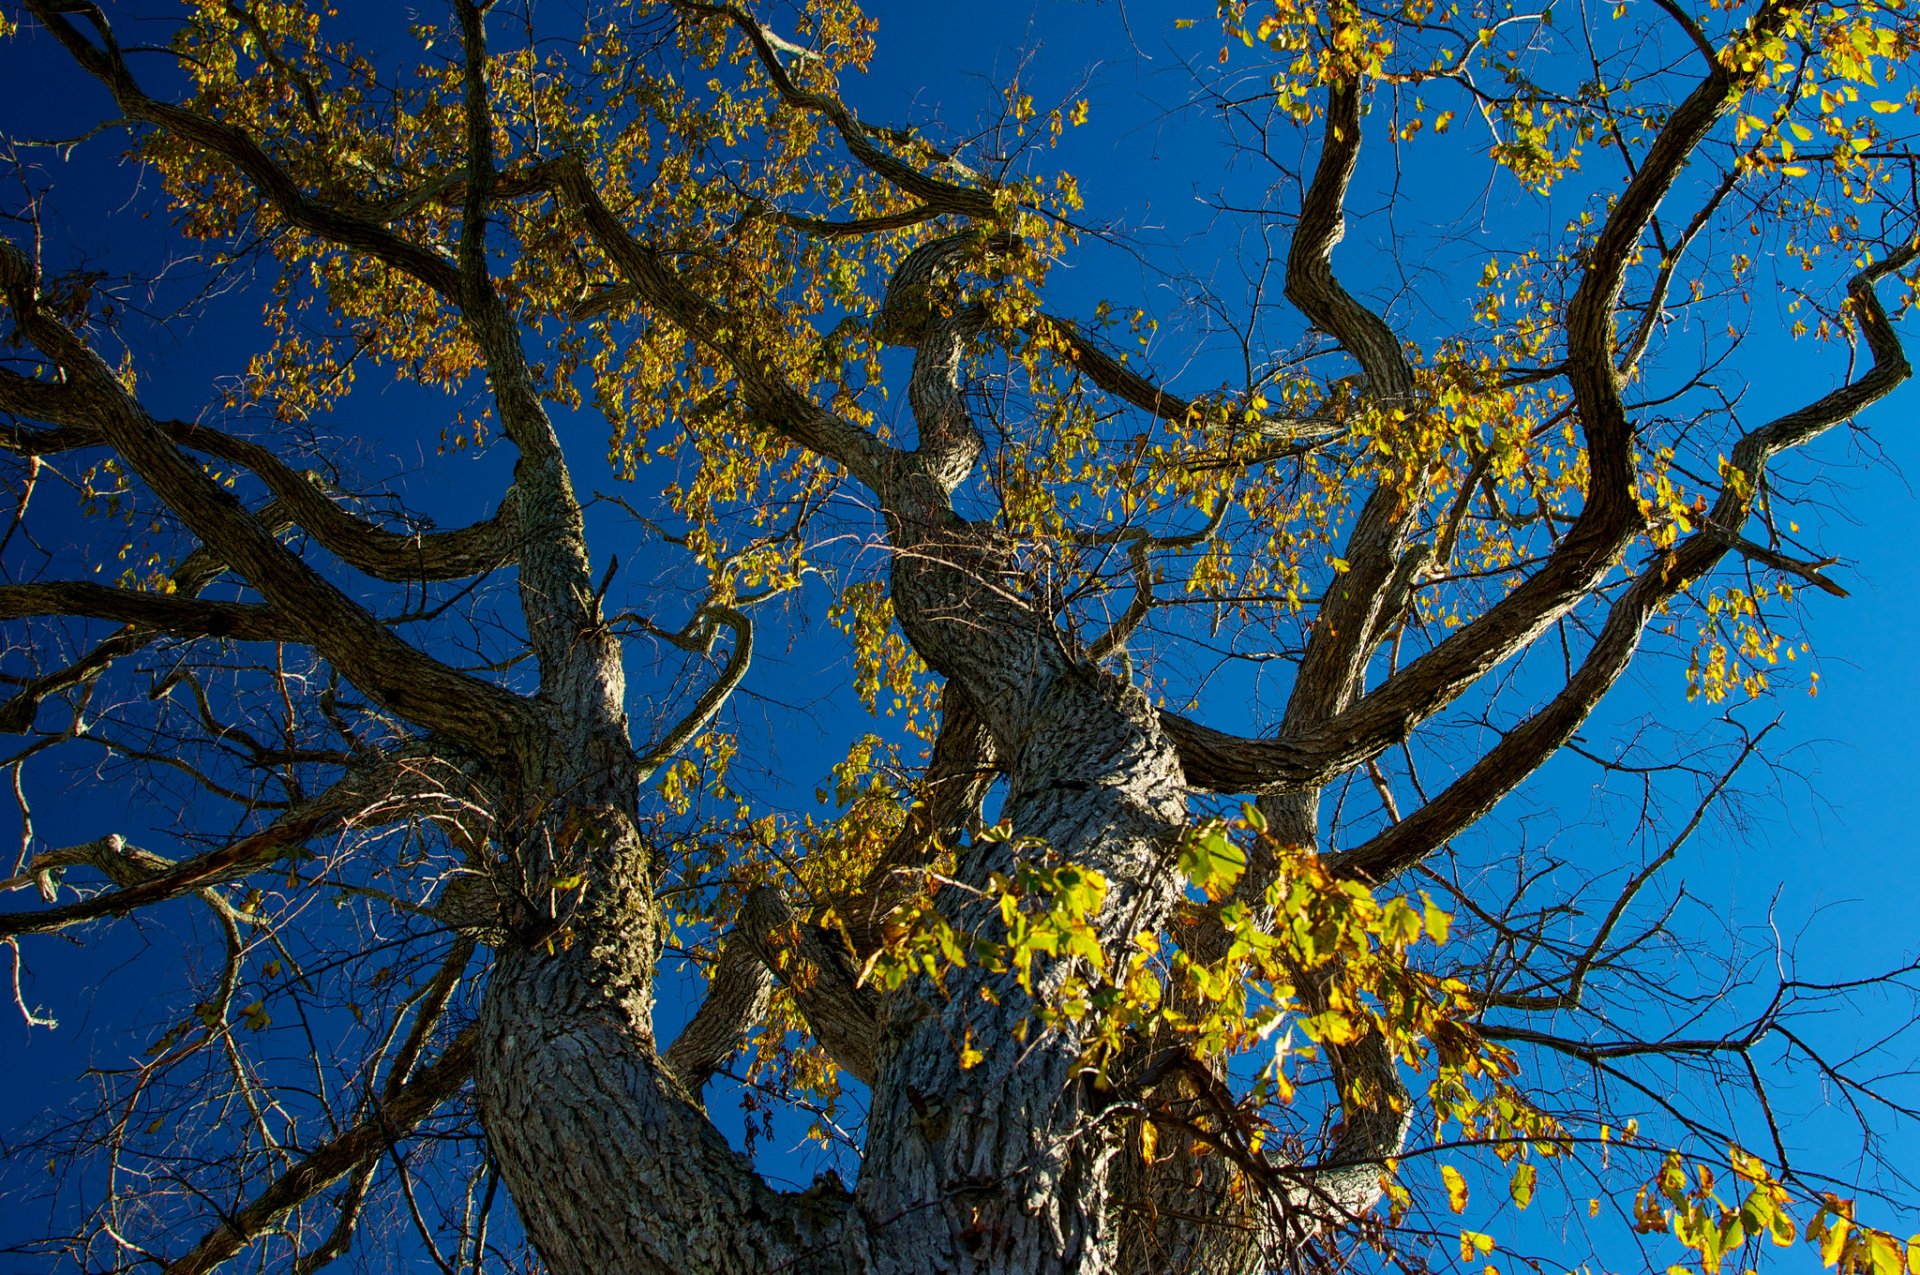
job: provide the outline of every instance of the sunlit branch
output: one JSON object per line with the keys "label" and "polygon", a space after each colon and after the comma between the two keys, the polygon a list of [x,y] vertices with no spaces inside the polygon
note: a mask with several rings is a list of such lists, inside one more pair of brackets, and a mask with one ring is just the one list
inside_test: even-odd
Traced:
{"label": "sunlit branch", "polygon": [[776,363],[752,343],[714,305],[694,292],[653,249],[633,238],[605,204],[580,160],[570,157],[553,164],[553,178],[557,191],[578,210],[589,236],[629,285],[680,327],[724,357],[739,380],[745,399],[766,424],[809,450],[839,463],[874,490],[882,488],[892,450],[869,434],[817,405],[773,371]]}
{"label": "sunlit branch", "polygon": [[1330,85],[1318,163],[1304,198],[1287,259],[1286,295],[1310,320],[1336,338],[1361,366],[1369,399],[1398,406],[1413,392],[1413,372],[1401,344],[1384,320],[1353,297],[1334,275],[1331,262],[1332,252],[1345,236],[1345,202],[1358,162],[1362,132],[1362,88],[1351,82]]}
{"label": "sunlit branch", "polygon": [[[916,349],[908,385],[908,400],[919,435],[915,457],[943,491],[951,492],[969,477],[985,446],[966,399],[962,361],[970,338],[984,323],[984,314],[977,304],[946,314],[937,294],[938,287],[964,260],[968,250],[982,241],[970,232],[925,242],[906,255],[890,278],[876,323],[876,333],[889,343],[909,345]],[[1015,247],[1010,242],[986,240],[989,249]]]}
{"label": "sunlit branch", "polygon": [[519,581],[522,613],[541,674],[542,693],[563,702],[595,703],[598,726],[610,734],[618,729],[622,708],[600,683],[602,669],[618,660],[618,647],[599,620],[582,514],[557,433],[542,401],[522,341],[518,318],[498,292],[488,266],[488,213],[495,181],[494,125],[488,87],[483,7],[464,0],[456,6],[460,21],[468,176],[459,249],[459,298],[464,324],[484,357],[489,388],[505,434],[518,450],[510,498],[517,507]]}
{"label": "sunlit branch", "polygon": [[838,920],[840,933],[855,955],[862,960],[884,945],[886,923],[895,910],[924,891],[926,883],[921,870],[932,866],[944,850],[957,850],[965,836],[978,832],[983,822],[982,804],[1002,764],[990,734],[963,688],[950,680],[942,690],[940,726],[925,773],[903,823],[850,896],[826,900]]}
{"label": "sunlit branch", "polygon": [[739,915],[733,941],[744,941],[789,992],[816,1038],[839,1066],[866,1085],[876,1083],[880,998],[872,989],[861,986],[843,939],[794,915],[776,889],[766,886],[751,892]]}
{"label": "sunlit branch", "polygon": [[[365,253],[414,278],[450,299],[459,295],[459,279],[454,265],[435,253],[390,231],[369,211],[341,201],[323,201],[309,197],[257,141],[234,127],[148,96],[135,81],[102,10],[87,0],[25,0],[27,9],[44,24],[80,66],[108,88],[121,112],[131,120],[152,124],[232,162],[256,187],[265,201],[293,226],[326,240]],[[90,43],[64,15],[81,14],[93,27],[101,43]]]}
{"label": "sunlit branch", "polygon": [[[203,854],[176,862],[152,855],[154,871],[91,898],[35,912],[0,913],[0,935],[53,932],[100,917],[119,916],[249,872],[276,861],[306,841],[342,829],[388,822],[417,810],[437,811],[453,799],[447,791],[444,767],[427,754],[389,756],[368,754],[356,758],[342,778],[323,793],[288,810],[263,828]],[[90,844],[82,861],[93,862],[92,855],[105,850],[116,863],[126,842],[115,835]],[[30,867],[25,877],[6,884],[14,888],[38,877],[38,869]]]}
{"label": "sunlit branch", "polygon": [[[749,14],[731,5],[699,3],[694,0],[674,0],[673,7],[681,12],[724,19],[744,34],[762,67],[785,102],[794,107],[826,116],[855,158],[873,172],[937,211],[991,221],[999,219],[991,189],[942,180],[911,167],[873,140],[883,132],[860,122],[835,96],[800,89],[781,64],[772,34]],[[980,175],[968,171],[965,175],[972,181],[982,182]]]}
{"label": "sunlit branch", "polygon": [[[1710,129],[1732,108],[1727,72],[1716,66],[1666,122],[1643,163],[1608,216],[1588,260],[1567,317],[1567,371],[1586,436],[1590,473],[1582,511],[1543,567],[1492,608],[1407,665],[1336,718],[1292,737],[1295,744],[1345,750],[1354,741],[1367,740],[1362,754],[1393,744],[1584,599],[1605,577],[1640,523],[1632,494],[1633,428],[1627,418],[1615,356],[1614,324],[1622,283],[1646,226]],[[1782,21],[1782,9],[1768,5],[1759,19],[1762,27]]]}
{"label": "sunlit branch", "polygon": [[[1361,684],[1363,670],[1379,640],[1405,607],[1420,549],[1407,550],[1407,539],[1421,502],[1397,480],[1382,479],[1364,502],[1341,553],[1349,568],[1322,601],[1283,719],[1282,734],[1298,735],[1344,709]],[[1304,198],[1286,263],[1286,296],[1318,326],[1333,335],[1362,368],[1365,402],[1382,410],[1412,411],[1413,371],[1400,341],[1382,317],[1356,300],[1333,273],[1332,253],[1345,234],[1345,204],[1359,158],[1362,133],[1362,87],[1355,82],[1330,84],[1318,163]]]}
{"label": "sunlit branch", "polygon": [[10,242],[0,241],[0,282],[19,331],[66,370],[70,385],[85,399],[104,438],[207,547],[228,562],[281,615],[294,617],[299,638],[316,648],[366,695],[397,713],[489,753],[498,754],[521,728],[528,711],[519,697],[454,670],[402,641],[285,547],[225,489],[183,455],[92,348],[41,307],[37,274],[28,258]]}
{"label": "sunlit branch", "polygon": [[[641,755],[639,781],[643,783],[662,765],[671,760],[696,736],[712,722],[744,679],[751,665],[753,654],[753,624],[744,613],[732,607],[709,603],[703,607],[695,622],[700,648],[707,646],[716,625],[727,627],[733,634],[732,647],[719,677],[700,696],[691,710]],[[694,638],[690,635],[686,641],[675,643],[693,649]]]}
{"label": "sunlit branch", "polygon": [[1847,291],[1874,360],[1871,368],[1853,381],[1745,435],[1733,449],[1728,480],[1701,529],[1649,565],[1614,606],[1575,675],[1547,705],[1507,733],[1493,749],[1420,810],[1340,857],[1339,871],[1382,881],[1413,865],[1483,815],[1563,745],[1628,666],[1645,625],[1668,600],[1710,571],[1732,546],[1725,529],[1743,524],[1771,457],[1801,445],[1893,391],[1912,371],[1873,285],[1920,260],[1920,240],[1855,275]]}
{"label": "sunlit branch", "polygon": [[1824,574],[1821,569],[1833,565],[1839,559],[1826,559],[1810,562],[1795,559],[1730,532],[1721,531],[1731,549],[1752,561],[1786,574],[1794,575],[1836,597],[1845,598],[1851,596],[1848,590]]}

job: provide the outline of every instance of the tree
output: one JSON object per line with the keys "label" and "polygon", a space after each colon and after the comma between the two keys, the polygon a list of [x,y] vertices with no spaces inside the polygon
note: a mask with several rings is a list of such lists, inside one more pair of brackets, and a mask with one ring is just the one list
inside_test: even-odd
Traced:
{"label": "tree", "polygon": [[[18,39],[83,71],[165,202],[195,307],[265,304],[271,340],[211,401],[170,417],[136,354],[170,287],[66,266],[33,160],[0,259],[9,342],[0,403],[18,508],[5,541],[11,771],[177,794],[169,854],[115,833],[30,853],[15,880],[46,899],[0,918],[29,966],[54,933],[99,943],[146,912],[205,930],[210,959],[137,1068],[104,1078],[99,1116],[44,1135],[91,1199],[63,1248],[86,1267],[205,1271],[246,1253],[273,1269],[316,1270],[383,1210],[451,1265],[483,1266],[499,1186],[549,1271],[1223,1271],[1423,1259],[1422,1218],[1469,1205],[1448,1148],[1497,1167],[1523,1208],[1541,1168],[1598,1161],[1616,1141],[1647,1186],[1618,1206],[1717,1266],[1747,1236],[1814,1237],[1827,1264],[1877,1272],[1906,1253],[1789,1164],[1757,1061],[1765,1042],[1851,1086],[1789,1022],[1821,989],[1788,978],[1750,1024],[1697,1036],[1600,1003],[1624,985],[1691,996],[1636,901],[1672,850],[1615,879],[1453,846],[1569,743],[1645,643],[1693,652],[1689,688],[1710,701],[1762,692],[1803,587],[1843,592],[1799,534],[1778,462],[1891,393],[1911,371],[1892,322],[1916,296],[1914,17],[1897,1],[1627,6],[1565,26],[1493,5],[1223,4],[1221,26],[1191,29],[1195,90],[1270,182],[1241,249],[1248,298],[1199,296],[1176,331],[1119,298],[1069,314],[1053,268],[1095,248],[1071,178],[1045,174],[1046,146],[1087,118],[1084,101],[1045,111],[1015,84],[992,126],[960,144],[858,113],[875,27],[846,0],[813,0],[781,18],[701,0],[546,10],[456,0],[402,58],[360,51],[350,19],[288,0],[200,0],[134,45],[88,0],[25,0]],[[1340,241],[1371,156],[1480,166],[1506,199],[1554,196],[1538,227],[1441,228],[1464,248],[1385,305],[1343,282]],[[856,1182],[777,1191],[708,1119],[702,1096],[740,1050],[743,1093],[814,1103],[829,1142],[850,1092],[867,1095]],[[817,649],[823,623],[852,641],[834,699],[876,712],[831,768],[780,754],[776,710],[741,708],[758,648]],[[1720,372],[1765,333],[1750,293],[1792,287],[1800,403],[1757,421]],[[429,421],[437,473],[498,478],[483,518],[443,531],[448,492],[364,481],[367,455],[404,454],[421,440],[358,385]],[[1677,848],[1765,733],[1668,772],[1695,789]],[[1146,355],[1211,357],[1236,346],[1236,381],[1182,393]],[[1647,1080],[1653,1067],[1745,1087],[1716,1120]],[[1229,710],[1206,688],[1284,667],[1277,712]],[[665,985],[690,966],[704,989],[684,1029],[656,1036]],[[1448,1230],[1440,1249],[1478,1262],[1499,1240]],[[610,494],[582,499],[599,447],[611,438]],[[1572,1059],[1599,1088],[1555,1087],[1552,1059]],[[1693,1170],[1717,1156],[1738,1191]]]}

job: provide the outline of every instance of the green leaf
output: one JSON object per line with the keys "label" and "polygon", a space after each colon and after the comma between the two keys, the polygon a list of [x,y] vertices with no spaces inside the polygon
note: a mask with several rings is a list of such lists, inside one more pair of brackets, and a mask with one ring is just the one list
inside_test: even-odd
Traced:
{"label": "green leaf", "polygon": [[1225,896],[1245,872],[1246,854],[1230,840],[1221,826],[1213,824],[1189,835],[1183,844],[1177,860],[1179,868],[1191,883],[1215,900]]}
{"label": "green leaf", "polygon": [[1537,1173],[1534,1165],[1524,1162],[1516,1166],[1509,1184],[1509,1194],[1518,1209],[1527,1210],[1533,1196]]}

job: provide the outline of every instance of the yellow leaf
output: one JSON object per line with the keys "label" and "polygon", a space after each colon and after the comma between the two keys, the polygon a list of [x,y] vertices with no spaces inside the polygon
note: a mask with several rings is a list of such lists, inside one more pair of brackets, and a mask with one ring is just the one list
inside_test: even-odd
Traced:
{"label": "yellow leaf", "polygon": [[1900,108],[1900,104],[1896,102],[1883,100],[1876,100],[1871,103],[1872,111],[1879,114],[1889,114],[1897,112]]}
{"label": "yellow leaf", "polygon": [[1822,1263],[1825,1267],[1833,1267],[1837,1265],[1845,1248],[1846,1238],[1851,1225],[1845,1218],[1836,1217],[1827,1223],[1818,1240]]}
{"label": "yellow leaf", "polygon": [[1902,1246],[1894,1236],[1883,1233],[1874,1233],[1871,1238],[1870,1252],[1873,1275],[1903,1275],[1904,1265]]}
{"label": "yellow leaf", "polygon": [[1448,1204],[1452,1212],[1458,1214],[1463,1212],[1468,1202],[1469,1190],[1460,1172],[1452,1166],[1443,1166],[1441,1172],[1446,1191]]}
{"label": "yellow leaf", "polygon": [[1471,1261],[1477,1255],[1484,1256],[1491,1253],[1495,1247],[1495,1242],[1491,1236],[1483,1233],[1463,1230],[1460,1234],[1459,1244],[1462,1262]]}
{"label": "yellow leaf", "polygon": [[1536,1169],[1531,1163],[1521,1163],[1516,1168],[1509,1185],[1510,1195],[1518,1209],[1524,1210],[1528,1207],[1533,1196],[1536,1177]]}

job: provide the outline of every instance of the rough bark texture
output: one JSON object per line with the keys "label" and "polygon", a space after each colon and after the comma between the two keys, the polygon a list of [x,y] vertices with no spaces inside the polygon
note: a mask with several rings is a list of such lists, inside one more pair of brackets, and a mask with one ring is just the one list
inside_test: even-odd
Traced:
{"label": "rough bark texture", "polygon": [[[1232,1098],[1223,1064],[1199,1065],[1160,1038],[1139,1040],[1126,1090],[1100,1089],[1087,1072],[1088,1027],[1034,1024],[1070,966],[1042,960],[1033,992],[976,964],[881,995],[858,978],[923,869],[953,854],[957,895],[1013,874],[1022,855],[1098,871],[1109,887],[1093,927],[1108,954],[1169,928],[1188,891],[1172,860],[1195,792],[1255,794],[1280,845],[1318,847],[1323,787],[1395,745],[1581,603],[1590,603],[1642,527],[1616,331],[1624,277],[1662,200],[1733,98],[1717,64],[1665,122],[1585,257],[1567,319],[1565,372],[1593,469],[1578,516],[1529,575],[1415,660],[1379,669],[1430,561],[1418,537],[1426,470],[1379,482],[1351,519],[1344,572],[1320,602],[1283,718],[1269,739],[1238,738],[1158,707],[1112,655],[1148,602],[1084,649],[999,522],[964,518],[953,500],[987,452],[967,391],[988,311],[955,281],[1024,250],[1007,228],[1008,192],[949,162],[909,163],[834,97],[788,76],[789,48],[741,9],[677,0],[673,18],[731,29],[787,107],[822,117],[868,174],[917,200],[920,211],[808,232],[896,229],[940,216],[961,225],[908,251],[891,280],[874,331],[909,354],[914,447],[895,446],[826,408],[699,286],[684,257],[648,241],[573,152],[540,157],[512,192],[549,198],[573,250],[615,278],[595,304],[641,304],[723,366],[754,425],[837,467],[884,518],[891,604],[912,649],[946,681],[942,731],[903,830],[844,896],[797,902],[767,887],[749,894],[714,963],[710,998],[670,1049],[653,1039],[655,981],[663,950],[663,849],[647,843],[641,789],[719,710],[752,659],[752,626],[741,610],[715,601],[677,639],[692,650],[724,628],[734,651],[719,681],[654,745],[632,738],[620,644],[601,608],[580,502],[526,352],[527,335],[490,267],[489,225],[502,200],[481,5],[458,3],[466,107],[463,167],[439,194],[460,207],[458,242],[416,243],[371,205],[319,198],[244,130],[147,95],[91,6],[36,0],[27,6],[130,119],[205,151],[284,225],[417,281],[479,350],[493,411],[516,457],[510,490],[491,517],[457,532],[408,536],[376,525],[261,448],[204,426],[158,420],[47,300],[34,260],[0,242],[0,283],[18,340],[59,373],[40,380],[0,369],[0,411],[37,423],[0,426],[0,446],[28,457],[110,448],[202,546],[165,595],[69,580],[0,586],[0,621],[59,614],[123,626],[67,667],[21,683],[0,722],[29,726],[41,703],[163,637],[304,645],[408,732],[412,746],[350,757],[337,785],[221,848],[173,864],[102,838],[37,866],[106,865],[118,888],[64,908],[0,914],[0,935],[49,931],[236,880],[290,845],[375,821],[422,817],[461,825],[472,879],[442,898],[441,920],[495,947],[478,1021],[356,1123],[236,1211],[172,1269],[210,1270],[324,1187],[366,1167],[470,1079],[492,1161],[553,1274],[819,1272],[883,1275],[1233,1275],[1302,1256],[1310,1239],[1377,1206],[1383,1165],[1406,1147],[1412,1110],[1394,1057],[1374,1035],[1327,1051],[1341,1123],[1312,1164],[1199,1153]],[[1422,808],[1330,861],[1340,874],[1382,881],[1419,863],[1559,749],[1626,667],[1649,620],[1733,546],[1770,461],[1883,396],[1910,371],[1874,287],[1920,255],[1916,246],[1861,272],[1850,295],[1874,365],[1839,389],[1733,442],[1730,480],[1699,530],[1620,590],[1567,684]],[[858,1183],[783,1193],[768,1185],[707,1119],[699,1091],[762,1020],[774,984],[784,985],[818,1040],[872,1095]],[[1285,267],[1287,298],[1361,366],[1360,410],[1384,415],[1417,406],[1415,368],[1391,326],[1343,287],[1332,269],[1364,130],[1364,86],[1335,81]],[[511,565],[538,690],[519,695],[417,648],[288,545],[291,528],[375,581],[456,580]],[[1035,318],[1107,393],[1168,421],[1196,412],[1056,321]],[[273,499],[253,512],[207,475],[202,456],[247,467]],[[1263,922],[1279,861],[1256,854],[1233,895]],[[961,932],[992,932],[996,908],[976,896],[948,913]],[[1009,837],[972,839],[996,778]],[[230,573],[256,602],[201,598],[207,584]],[[1325,426],[1287,419],[1255,431],[1289,440]],[[1143,1128],[1174,1127],[1156,1158],[1138,1153]],[[1313,1008],[1328,976],[1302,973],[1302,999]],[[1153,587],[1144,547],[1135,562],[1142,600]],[[1219,919],[1191,947],[1221,947]]]}

